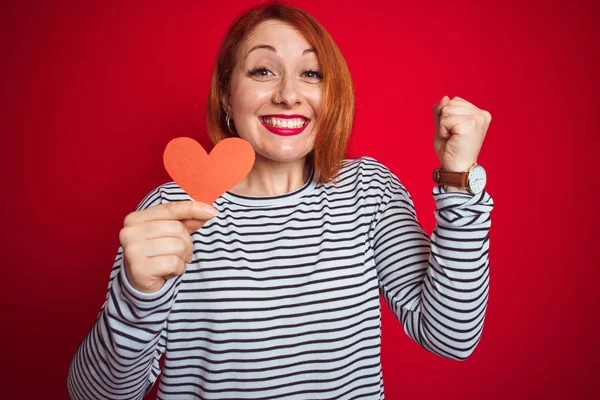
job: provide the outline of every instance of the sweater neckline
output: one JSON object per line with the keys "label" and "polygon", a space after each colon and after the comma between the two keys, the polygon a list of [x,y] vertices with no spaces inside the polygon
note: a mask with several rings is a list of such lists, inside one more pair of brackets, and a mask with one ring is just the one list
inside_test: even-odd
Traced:
{"label": "sweater neckline", "polygon": [[229,191],[225,192],[221,197],[228,202],[246,206],[261,207],[265,207],[289,204],[295,204],[301,198],[311,193],[317,185],[317,181],[314,172],[314,168],[311,168],[309,177],[303,186],[293,191],[281,195],[271,196],[245,196],[233,193]]}

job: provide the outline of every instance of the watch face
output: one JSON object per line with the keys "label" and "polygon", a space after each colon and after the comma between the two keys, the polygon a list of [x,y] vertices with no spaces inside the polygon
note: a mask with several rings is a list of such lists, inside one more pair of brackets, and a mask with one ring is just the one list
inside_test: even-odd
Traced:
{"label": "watch face", "polygon": [[469,186],[472,192],[476,194],[481,192],[484,188],[486,183],[486,171],[482,166],[478,165],[472,169],[469,175]]}

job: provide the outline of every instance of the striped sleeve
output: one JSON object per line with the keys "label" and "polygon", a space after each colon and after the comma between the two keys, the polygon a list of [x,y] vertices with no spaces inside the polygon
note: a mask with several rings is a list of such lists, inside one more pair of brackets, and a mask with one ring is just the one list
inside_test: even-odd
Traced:
{"label": "striped sleeve", "polygon": [[493,201],[489,194],[484,191],[476,195],[444,191],[441,185],[434,186],[432,193],[436,204],[435,218],[437,222],[431,237],[425,233],[417,219],[415,208],[410,194],[393,173],[386,169],[387,181],[382,201],[375,213],[373,220],[371,237],[381,294],[409,336],[423,348],[442,357],[455,360],[465,360],[471,355],[481,338],[487,304],[489,284],[489,261],[488,257],[490,220]]}
{"label": "striped sleeve", "polygon": [[[106,297],[94,325],[78,348],[70,364],[67,380],[67,386],[70,398],[75,400],[94,399],[141,399],[150,390],[160,371],[159,360],[164,350],[166,321],[177,292],[180,277],[168,280],[158,292],[149,294],[136,290],[129,282],[125,272],[122,245],[118,250],[110,276]],[[150,193],[137,207],[138,211],[161,203],[160,186]]]}

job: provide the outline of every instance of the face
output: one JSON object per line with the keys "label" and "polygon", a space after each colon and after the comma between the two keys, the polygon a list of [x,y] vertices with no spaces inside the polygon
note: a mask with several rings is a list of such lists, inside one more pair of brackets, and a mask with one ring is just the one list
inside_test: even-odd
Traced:
{"label": "face", "polygon": [[240,47],[237,57],[237,63],[231,75],[229,91],[222,96],[223,107],[229,114],[240,137],[250,143],[257,153],[257,158],[262,157],[279,162],[289,162],[302,159],[314,148],[314,125],[319,116],[323,87],[323,82],[319,62],[313,48],[304,37],[290,25],[279,21],[265,21],[256,27]]}

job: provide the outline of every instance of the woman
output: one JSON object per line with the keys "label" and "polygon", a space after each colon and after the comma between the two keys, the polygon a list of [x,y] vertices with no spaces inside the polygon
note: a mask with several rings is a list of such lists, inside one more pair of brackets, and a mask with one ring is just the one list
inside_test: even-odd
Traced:
{"label": "woman", "polygon": [[[236,21],[222,43],[215,66],[207,109],[208,125],[213,144],[226,137],[239,136],[254,146],[257,161],[246,179],[210,205],[192,201],[173,181],[154,189],[125,220],[105,302],[95,324],[72,359],[67,385],[72,399],[142,399],[160,374],[160,399],[313,399],[383,399],[384,391],[380,360],[380,291],[408,335],[426,350],[450,359],[463,360],[470,355],[481,337],[488,291],[488,234],[493,200],[484,190],[475,195],[463,189],[434,185],[437,224],[430,241],[417,220],[411,195],[390,170],[371,157],[343,160],[354,114],[353,85],[344,59],[330,36],[312,17],[300,9],[280,4],[267,4],[252,9]],[[437,128],[435,147],[443,171],[464,171],[475,163],[490,120],[490,114],[461,99],[444,97],[434,108]],[[158,361],[165,354],[162,371]]]}

